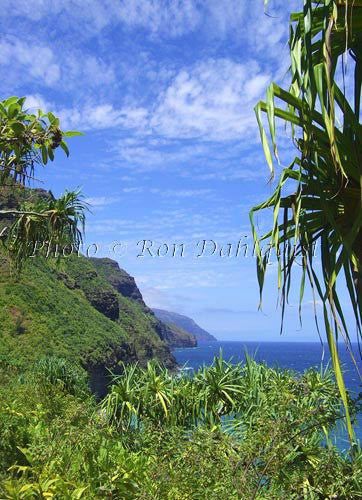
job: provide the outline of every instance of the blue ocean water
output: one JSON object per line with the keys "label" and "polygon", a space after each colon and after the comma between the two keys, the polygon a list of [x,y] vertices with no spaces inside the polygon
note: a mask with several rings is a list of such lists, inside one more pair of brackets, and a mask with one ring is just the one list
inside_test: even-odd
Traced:
{"label": "blue ocean water", "polygon": [[[270,367],[277,366],[303,373],[307,368],[314,367],[320,370],[321,364],[326,367],[330,360],[327,345],[324,354],[321,344],[316,342],[267,342],[220,341],[216,342],[200,342],[197,348],[185,348],[173,350],[178,364],[196,370],[204,364],[208,365],[212,363],[213,358],[219,354],[220,349],[222,349],[224,359],[236,362],[244,360],[246,351],[258,361],[265,361]],[[362,385],[357,371],[345,346],[340,344],[339,350],[340,358],[343,364],[345,384],[355,400],[362,391]],[[339,447],[343,447],[343,442],[347,446],[346,432],[342,429],[338,429],[336,435]],[[356,436],[362,443],[362,415],[360,412],[355,429]],[[360,373],[362,373],[362,365],[357,344],[353,344],[352,348]]]}

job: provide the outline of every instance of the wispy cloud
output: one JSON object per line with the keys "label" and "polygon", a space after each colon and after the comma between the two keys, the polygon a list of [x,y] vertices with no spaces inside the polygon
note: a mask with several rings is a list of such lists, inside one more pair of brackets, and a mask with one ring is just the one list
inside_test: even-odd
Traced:
{"label": "wispy cloud", "polygon": [[119,197],[99,196],[97,197],[87,197],[84,202],[88,203],[91,207],[102,207],[110,205],[116,203],[120,201]]}
{"label": "wispy cloud", "polygon": [[[212,30],[212,36],[224,36],[236,31],[239,38],[245,36],[241,30],[254,32],[257,39],[258,31],[254,28],[259,28],[259,33],[265,36],[267,43],[280,38],[280,34],[265,29],[264,25],[270,24],[270,19],[264,13],[262,2],[258,3],[251,9],[248,4],[235,0],[227,0],[222,3],[216,0],[201,3],[197,0],[121,0],[117,2],[110,0],[63,0],[57,4],[50,0],[19,0],[15,3],[11,0],[2,0],[2,16],[11,11],[13,15],[26,17],[35,22],[46,19],[58,18],[61,28],[68,21],[67,25],[80,32],[98,32],[111,25],[123,24],[131,29],[143,28],[154,34],[171,37],[178,37],[194,31],[202,29]],[[281,0],[274,0],[266,7],[269,14],[278,20],[284,16],[281,8],[286,4]],[[246,20],[252,21],[258,19],[258,25],[249,27]],[[291,0],[290,5],[291,10],[297,4],[296,0]],[[280,32],[286,28],[282,24]]]}
{"label": "wispy cloud", "polygon": [[192,198],[203,197],[210,194],[215,191],[211,189],[169,189],[166,190],[156,189],[151,192],[167,198],[176,198],[174,197],[183,198]]}
{"label": "wispy cloud", "polygon": [[219,314],[236,315],[258,315],[258,311],[256,307],[255,310],[250,310],[234,309],[226,307],[207,307],[202,310],[202,311],[208,314],[219,315]]}
{"label": "wispy cloud", "polygon": [[116,109],[110,104],[95,104],[93,105],[87,105],[71,108],[60,108],[57,112],[65,129],[70,128],[74,128],[85,131],[112,128],[118,127],[122,122],[122,112]]}
{"label": "wispy cloud", "polygon": [[134,187],[127,187],[122,189],[122,192],[128,194],[146,194],[157,195],[157,197],[168,198],[179,198],[183,199],[188,198],[193,198],[205,196],[210,194],[214,192],[214,190],[209,188],[193,189],[171,189],[153,188],[136,186]]}
{"label": "wispy cloud", "polygon": [[48,102],[42,95],[38,94],[30,94],[26,96],[25,108],[31,112],[35,112],[39,109],[41,109],[45,112],[48,111],[53,110],[51,103]]}
{"label": "wispy cloud", "polygon": [[[11,84],[15,90],[27,83],[38,89],[45,93],[45,89],[56,89],[60,91],[71,91],[74,99],[78,97],[82,101],[90,99],[89,95],[94,97],[94,90],[102,86],[115,85],[116,77],[114,66],[107,58],[103,59],[79,48],[67,47],[65,51],[59,44],[29,34],[29,40],[25,42],[14,35],[7,35],[0,42],[0,64],[6,71],[8,80],[1,85]],[[83,88],[82,92],[78,91]]]}
{"label": "wispy cloud", "polygon": [[[249,137],[256,129],[253,113],[253,104],[261,96],[271,76],[262,72],[257,62],[240,63],[229,59],[212,59],[179,71],[168,86],[162,90],[155,100],[155,104],[149,101],[148,106],[129,106],[116,108],[112,103],[87,103],[80,107],[58,109],[58,113],[66,125],[86,129],[114,128],[122,126],[123,130],[135,130],[140,135],[158,134],[162,138],[194,138],[205,141],[226,141]],[[129,150],[136,148],[129,145],[122,150],[125,156]],[[137,144],[138,156],[142,155],[142,148]],[[157,152],[157,147],[152,148]]]}
{"label": "wispy cloud", "polygon": [[168,137],[196,137],[207,140],[220,141],[240,138],[242,134],[249,134],[253,103],[258,98],[270,79],[270,75],[262,73],[258,64],[254,60],[247,63],[240,63],[227,59],[215,59],[200,63],[189,69],[184,69],[179,72],[168,87],[159,96],[158,105],[152,114],[149,125],[161,134]]}
{"label": "wispy cloud", "polygon": [[164,270],[160,269],[157,278],[153,275],[152,277],[144,275],[137,276],[137,281],[139,282],[141,287],[149,287],[151,283],[158,290],[176,290],[181,282],[183,288],[213,288],[224,285],[226,280],[231,285],[236,283],[236,280],[232,272],[230,273],[221,272],[217,270],[204,269],[200,269],[199,266],[192,266],[190,270],[184,267],[177,269],[168,269]]}
{"label": "wispy cloud", "polygon": [[22,81],[34,79],[42,85],[52,86],[59,81],[61,74],[61,69],[52,50],[48,45],[40,44],[29,44],[13,37],[6,37],[0,43],[0,64],[14,71],[13,75],[19,77]]}

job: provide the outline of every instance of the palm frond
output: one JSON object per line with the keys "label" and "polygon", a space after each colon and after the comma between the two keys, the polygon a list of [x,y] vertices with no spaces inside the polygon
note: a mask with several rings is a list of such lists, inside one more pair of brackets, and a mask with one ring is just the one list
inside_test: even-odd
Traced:
{"label": "palm frond", "polygon": [[[362,127],[360,120],[362,69],[362,2],[328,0],[320,1],[304,0],[304,12],[292,13],[289,43],[291,58],[289,91],[273,83],[268,89],[266,101],[258,103],[255,110],[267,162],[273,176],[275,172],[271,150],[278,161],[275,120],[280,119],[290,126],[297,154],[290,166],[283,169],[272,196],[252,209],[250,215],[257,256],[257,271],[261,300],[264,286],[267,262],[261,251],[261,241],[267,241],[276,254],[278,271],[278,287],[281,291],[282,325],[291,285],[292,270],[298,259],[302,269],[299,297],[299,313],[304,295],[305,283],[309,282],[313,295],[317,294],[322,302],[326,334],[336,377],[347,415],[346,393],[337,349],[339,336],[343,338],[351,352],[351,339],[337,291],[337,282],[344,276],[357,327],[358,340],[362,335]],[[348,94],[337,85],[338,72],[344,73],[342,58],[348,50],[355,75],[352,87],[353,102],[349,102]],[[258,236],[254,222],[254,215],[267,208],[273,208],[273,219],[271,228],[266,234]],[[312,248],[318,241],[321,251],[321,266],[318,271]],[[267,116],[269,139],[263,121],[263,113]],[[347,417],[349,435],[353,439],[353,430]]]}

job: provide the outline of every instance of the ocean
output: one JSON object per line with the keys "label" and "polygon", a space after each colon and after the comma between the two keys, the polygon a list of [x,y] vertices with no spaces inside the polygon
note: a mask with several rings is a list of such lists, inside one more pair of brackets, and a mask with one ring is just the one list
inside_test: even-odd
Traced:
{"label": "ocean", "polygon": [[[326,366],[330,361],[328,346],[325,346],[324,358],[322,344],[315,342],[282,342],[219,341],[215,342],[200,342],[198,347],[177,349],[173,352],[178,363],[182,366],[196,370],[204,364],[208,365],[212,363],[213,358],[219,354],[220,349],[222,349],[224,359],[235,362],[244,361],[246,351],[259,362],[264,361],[271,367],[277,366],[303,373],[307,368],[314,367],[320,369],[321,365]],[[362,384],[356,369],[345,346],[341,344],[339,348],[340,358],[343,364],[345,384],[355,400],[362,391]],[[342,429],[338,429],[335,434],[336,443],[339,448],[348,447],[347,433]],[[362,415],[360,412],[355,429],[356,437],[362,442]],[[362,366],[357,344],[353,344],[352,349],[356,359],[361,374]]]}

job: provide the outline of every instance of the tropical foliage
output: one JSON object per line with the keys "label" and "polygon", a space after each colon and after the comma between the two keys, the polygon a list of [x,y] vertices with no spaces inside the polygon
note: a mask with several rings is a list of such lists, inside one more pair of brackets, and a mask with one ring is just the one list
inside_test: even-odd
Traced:
{"label": "tropical foliage", "polygon": [[[269,248],[275,250],[278,266],[278,287],[281,291],[282,319],[292,282],[292,272],[295,267],[301,268],[300,305],[303,299],[305,283],[310,283],[314,299],[319,297],[323,306],[323,318],[334,369],[348,417],[348,408],[337,347],[339,337],[343,338],[350,349],[351,339],[345,318],[343,302],[337,288],[338,279],[343,274],[356,322],[358,338],[362,333],[362,127],[360,120],[362,73],[362,2],[352,0],[304,0],[304,8],[302,12],[292,14],[289,43],[291,57],[289,90],[284,90],[273,82],[268,89],[266,102],[257,103],[256,110],[263,146],[272,175],[275,171],[267,135],[263,123],[263,112],[267,116],[270,140],[277,160],[276,117],[289,124],[297,154],[291,164],[283,169],[273,194],[269,199],[252,209],[251,218],[258,256],[257,261],[259,285],[262,294],[267,266],[268,255],[262,254],[261,241],[268,241]],[[254,223],[254,214],[269,208],[273,210],[272,229],[259,238]],[[320,250],[320,266],[314,250],[318,242]],[[349,424],[349,431],[352,439],[352,429]]]}
{"label": "tropical foliage", "polygon": [[[116,370],[120,359],[130,362],[138,360],[144,366],[152,356],[168,366],[175,366],[175,361],[167,346],[160,338],[153,325],[154,316],[142,305],[121,295],[103,278],[95,260],[75,255],[62,258],[58,264],[51,258],[31,258],[29,264],[24,266],[20,276],[13,276],[9,271],[8,262],[0,248],[0,359],[6,359],[24,370],[41,356],[55,354],[72,362],[81,363],[91,375],[92,388],[96,391],[104,393],[109,380],[107,368]],[[109,303],[119,309],[118,317],[111,319],[104,314],[109,308]],[[115,269],[113,277],[118,275]]]}
{"label": "tropical foliage", "polygon": [[[68,157],[69,151],[64,138],[81,134],[77,132],[64,132],[60,129],[59,120],[50,112],[44,113],[39,109],[36,115],[28,112],[24,107],[26,103],[26,98],[19,98],[14,96],[0,102],[0,194],[2,198],[10,190],[16,190],[23,189],[25,184],[35,180],[35,165],[47,165],[48,160],[54,161],[54,152],[59,146]],[[87,207],[79,191],[71,191],[56,200],[51,192],[47,197],[34,200],[31,193],[26,196],[23,204],[14,208],[4,207],[0,212],[0,227],[2,240],[18,268],[25,258],[33,252],[34,245],[47,242],[49,246],[73,246],[78,248],[82,240],[82,230],[84,230],[84,215]]]}
{"label": "tropical foliage", "polygon": [[[19,374],[14,366],[2,362],[1,370],[2,384],[0,390],[0,497],[10,499],[52,498],[57,499],[92,499],[99,498],[132,499],[212,499],[216,500],[245,499],[316,499],[337,498],[341,500],[362,498],[362,452],[357,448],[353,464],[348,452],[340,452],[332,444],[331,432],[341,418],[339,393],[330,371],[307,370],[301,377],[290,371],[269,368],[247,357],[245,363],[234,365],[224,361],[221,354],[210,367],[203,367],[192,376],[183,374],[173,375],[153,361],[144,369],[136,365],[123,367],[123,373],[114,377],[110,393],[99,404],[84,388],[84,373],[74,365],[53,357],[43,357],[31,369]],[[349,398],[350,410],[354,411],[353,401]]]}

